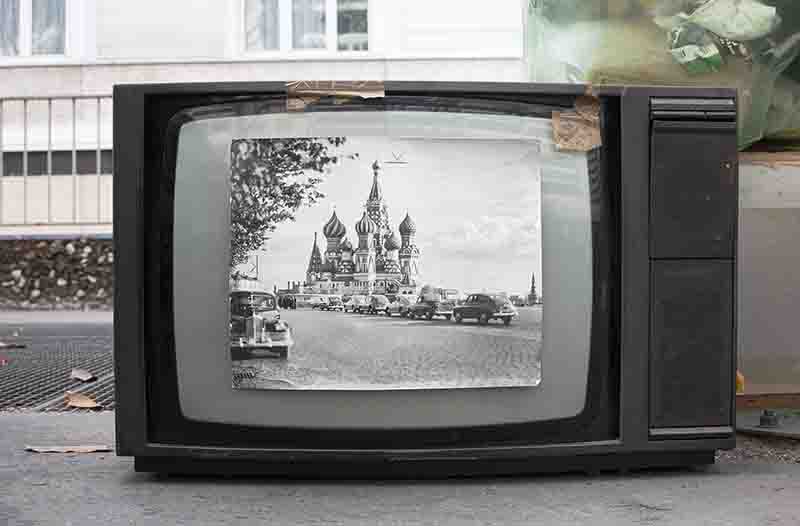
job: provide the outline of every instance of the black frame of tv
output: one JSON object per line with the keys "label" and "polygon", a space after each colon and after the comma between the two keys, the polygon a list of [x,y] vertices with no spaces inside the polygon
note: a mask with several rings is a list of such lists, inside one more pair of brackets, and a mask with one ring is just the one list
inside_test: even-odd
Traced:
{"label": "black frame of tv", "polygon": [[[717,351],[729,371],[697,388],[716,392],[683,422],[662,414],[686,414],[662,403],[677,386],[658,380],[673,367],[685,367],[688,377],[701,380],[692,370],[710,367],[684,352],[679,362],[658,360],[675,352],[653,350],[662,339],[687,338],[673,327],[657,332],[659,273],[661,262],[686,262],[702,274],[704,261],[721,261],[735,272],[736,212],[724,248],[709,242],[709,253],[693,253],[665,252],[653,233],[673,239],[684,234],[653,217],[661,202],[653,190],[660,167],[653,154],[658,125],[680,133],[667,136],[666,148],[687,129],[713,141],[701,155],[719,161],[721,175],[734,177],[712,199],[726,208],[738,198],[736,150],[736,91],[713,88],[602,87],[591,90],[600,101],[601,148],[595,149],[602,186],[593,215],[594,280],[608,287],[595,287],[588,382],[585,411],[573,419],[465,429],[367,430],[301,430],[251,427],[189,421],[180,412],[171,314],[171,237],[173,182],[179,125],[190,120],[193,108],[248,103],[287,97],[286,82],[123,85],[114,88],[114,152],[115,338],[117,454],[136,457],[136,470],[184,473],[240,473],[344,478],[359,477],[414,477],[632,468],[712,463],[715,450],[734,447],[735,316],[730,316],[729,337]],[[549,118],[553,111],[569,111],[587,91],[587,86],[513,83],[469,83],[385,82],[385,99],[434,98],[440,102],[463,100],[519,102]],[[728,310],[736,303],[733,275],[730,288],[718,295]],[[660,187],[669,198],[682,199],[668,184]],[[702,213],[689,208],[690,220],[703,220]],[[702,239],[695,239],[692,250],[703,250]],[[718,191],[713,181],[704,191]],[[684,283],[679,267],[677,287]],[[686,160],[700,166],[704,160]]]}

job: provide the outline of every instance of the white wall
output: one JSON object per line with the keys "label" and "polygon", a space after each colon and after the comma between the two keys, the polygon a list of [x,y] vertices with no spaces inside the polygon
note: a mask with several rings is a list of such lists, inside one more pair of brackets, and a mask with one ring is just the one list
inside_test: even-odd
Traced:
{"label": "white wall", "polygon": [[786,166],[773,167],[742,163],[740,167],[740,220],[738,266],[738,326],[739,368],[746,378],[745,393],[788,393],[800,391],[800,352],[797,345],[800,335],[796,316],[800,309],[800,246],[797,242],[797,233],[800,228],[800,167]]}
{"label": "white wall", "polygon": [[[365,54],[370,58],[501,57],[522,57],[524,0],[496,0],[490,3],[453,0],[406,0],[399,2],[369,0],[370,51]],[[223,60],[247,58],[241,52],[242,0],[140,0],[133,2],[122,0],[106,0],[96,3],[97,60],[167,60],[196,59]],[[319,52],[302,51],[282,54],[286,56],[319,55]]]}
{"label": "white wall", "polygon": [[522,57],[523,35],[523,4],[518,0],[499,0],[488,2],[449,0],[405,0],[401,2],[383,2],[380,8],[382,25],[375,29],[383,50],[388,58],[401,56],[428,57],[448,56],[467,57]]}
{"label": "white wall", "polygon": [[47,176],[29,176],[26,183],[23,177],[3,177],[0,181],[0,225],[20,225],[73,224],[77,223],[94,224],[110,223],[112,219],[112,177],[108,175],[80,175],[76,176],[54,176],[48,180]]}
{"label": "white wall", "polygon": [[155,59],[178,60],[188,58],[222,59],[227,55],[226,46],[229,28],[229,6],[236,2],[215,0],[104,0],[96,2],[96,24],[97,58],[118,60]]}
{"label": "white wall", "polygon": [[[134,2],[123,0],[68,0],[71,6],[67,29],[70,35],[70,50],[67,58],[34,57],[26,59],[0,59],[0,65],[58,64],[63,63],[72,65],[99,62],[127,63],[132,62],[179,62],[187,60],[247,60],[260,57],[242,53],[242,0],[141,0]],[[523,57],[524,9],[527,0],[496,0],[490,3],[449,0],[406,0],[402,2],[389,2],[385,0],[368,0],[370,51],[360,54],[370,59],[466,57],[472,58]],[[328,56],[334,58],[341,53],[301,50],[268,54],[279,59]],[[336,0],[329,0],[329,7],[333,12]]]}
{"label": "white wall", "polygon": [[321,52],[304,50],[255,55],[241,52],[242,0],[141,0],[134,2],[123,0],[67,0],[80,6],[73,22],[82,34],[80,57],[0,60],[0,98],[18,96],[109,95],[115,83],[321,79],[428,80],[483,80],[516,81],[525,79],[523,39],[525,0],[495,0],[491,3],[450,0],[405,0],[401,2],[369,0],[370,51],[362,53]]}
{"label": "white wall", "polygon": [[[51,97],[95,95],[110,95],[116,83],[239,81],[282,81],[304,79],[340,80],[513,81],[524,81],[523,16],[525,0],[496,0],[490,3],[449,0],[405,0],[401,2],[369,0],[370,51],[352,54],[303,50],[256,55],[241,52],[242,0],[101,0],[66,0],[73,5],[68,30],[74,35],[75,53],[59,58],[44,57],[0,59],[0,99],[14,97]],[[111,207],[110,180],[103,176],[98,196],[96,176],[79,176],[76,195],[70,177],[56,176],[48,185],[46,177],[30,177],[24,200],[21,180],[10,178],[0,184],[0,235],[47,229],[48,218],[53,231],[63,231],[60,221],[70,218],[75,194],[79,203],[78,222],[99,222],[104,232],[110,228]],[[24,144],[21,103],[5,101],[1,129],[3,150],[20,151]],[[93,149],[98,146],[96,100],[77,105],[77,149]],[[30,102],[27,144],[29,151],[46,149],[48,142],[46,102]],[[52,149],[70,150],[73,144],[70,100],[54,103]],[[103,149],[110,148],[112,139],[110,99],[103,101],[99,142]],[[36,227],[7,226],[25,221],[44,224]],[[47,211],[48,191],[53,198],[49,219]],[[22,217],[22,203],[27,201],[27,218]]]}

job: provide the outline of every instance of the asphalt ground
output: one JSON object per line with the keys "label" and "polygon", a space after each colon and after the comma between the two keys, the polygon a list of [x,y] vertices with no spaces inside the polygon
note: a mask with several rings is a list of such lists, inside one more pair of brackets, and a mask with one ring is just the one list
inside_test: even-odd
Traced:
{"label": "asphalt ground", "polygon": [[800,464],[770,463],[754,460],[718,464],[698,470],[654,471],[619,474],[579,475],[408,482],[334,482],[207,478],[166,478],[134,472],[132,459],[116,457],[113,453],[69,454],[42,454],[25,451],[25,445],[114,444],[114,414],[106,412],[93,414],[0,413],[0,524],[12,526],[217,525],[248,525],[259,524],[303,526],[462,525],[614,525],[794,526],[800,523]]}
{"label": "asphalt ground", "polygon": [[[18,412],[0,411],[0,524],[12,526],[50,525],[273,524],[333,525],[501,524],[505,525],[572,524],[613,525],[800,525],[800,441],[740,436],[737,449],[719,454],[717,465],[697,470],[655,471],[587,476],[581,475],[412,482],[331,482],[204,478],[165,478],[134,472],[132,459],[117,457],[112,453],[72,454],[41,454],[25,451],[26,446],[114,444],[114,412],[74,414],[43,413],[20,407]],[[34,317],[21,313],[0,313],[0,340],[25,342],[27,352],[44,355],[66,347],[78,355],[78,362],[95,351],[111,355],[111,315],[106,313],[39,313]],[[13,365],[16,350],[0,350],[0,355]],[[78,343],[54,345],[54,337]]]}

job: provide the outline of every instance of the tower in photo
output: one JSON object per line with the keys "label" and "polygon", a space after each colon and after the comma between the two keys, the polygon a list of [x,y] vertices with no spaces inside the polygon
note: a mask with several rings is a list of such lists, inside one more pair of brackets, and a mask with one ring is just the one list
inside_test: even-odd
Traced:
{"label": "tower in photo", "polygon": [[408,213],[402,223],[396,227],[392,225],[381,179],[381,166],[376,160],[371,166],[372,174],[372,184],[361,215],[353,226],[358,240],[355,246],[347,239],[347,228],[339,216],[339,211],[334,210],[322,229],[326,242],[324,252],[320,249],[316,235],[307,269],[304,290],[314,293],[341,294],[417,294],[418,288],[420,252],[415,243],[416,225]]}

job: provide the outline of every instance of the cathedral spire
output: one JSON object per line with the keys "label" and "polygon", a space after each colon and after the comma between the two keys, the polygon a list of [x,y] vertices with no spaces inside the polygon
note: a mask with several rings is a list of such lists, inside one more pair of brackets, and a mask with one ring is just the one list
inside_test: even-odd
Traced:
{"label": "cathedral spire", "polygon": [[320,250],[318,244],[318,235],[315,231],[314,238],[314,243],[312,249],[307,272],[309,274],[321,272],[322,268],[322,258]]}
{"label": "cathedral spire", "polygon": [[369,196],[368,201],[376,203],[382,201],[383,197],[382,190],[379,177],[381,168],[377,160],[372,164],[373,176],[373,184]]}

